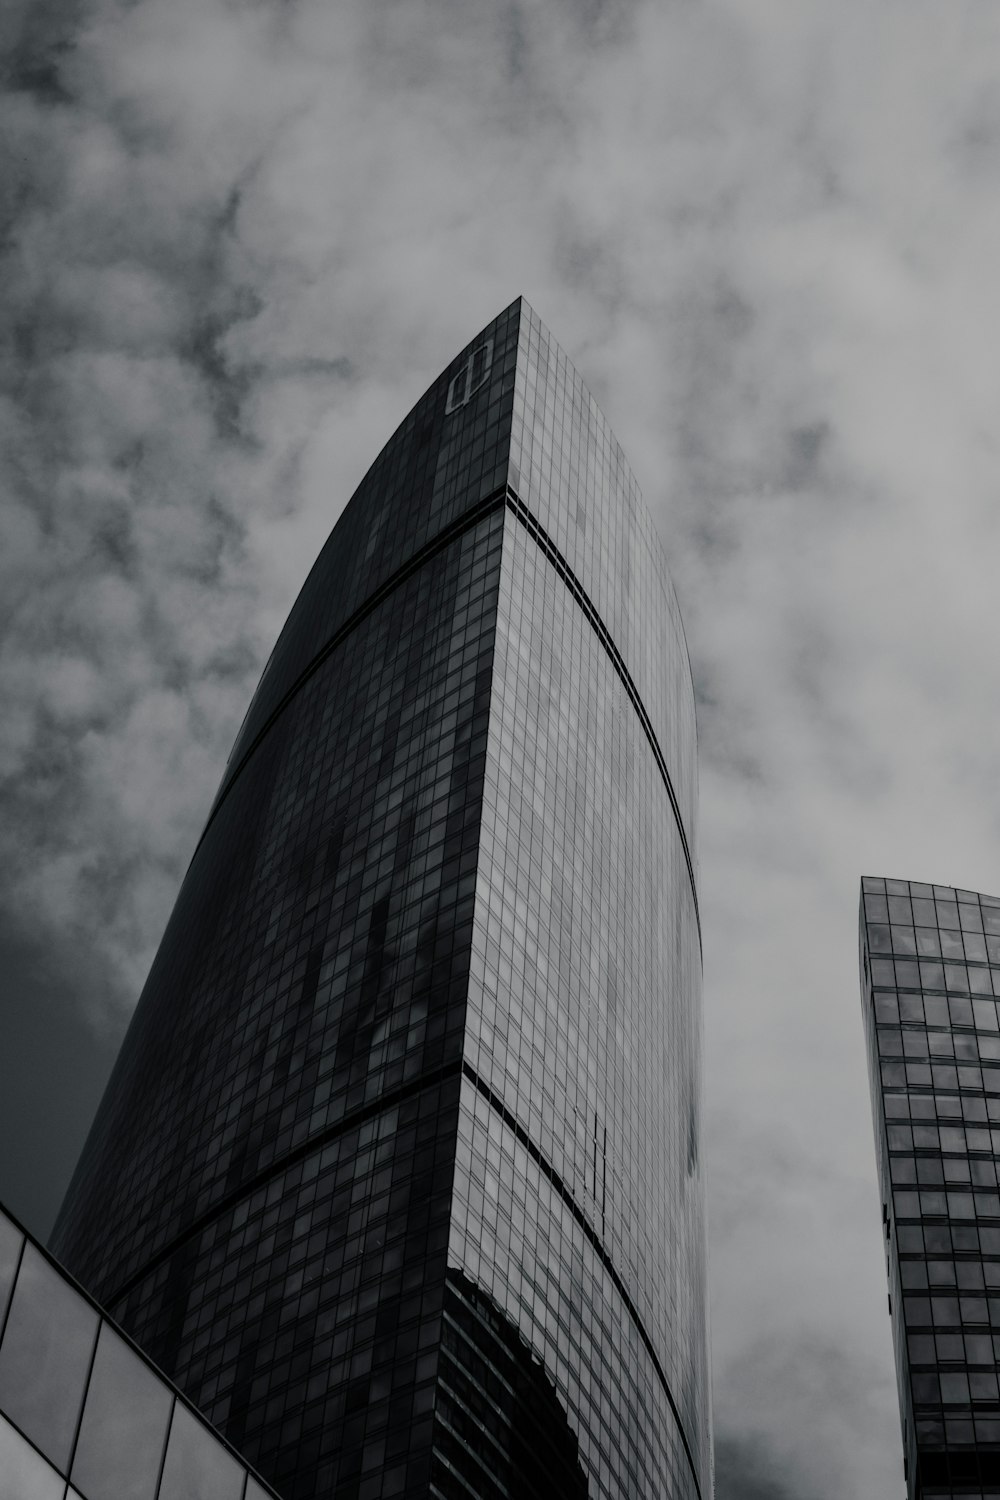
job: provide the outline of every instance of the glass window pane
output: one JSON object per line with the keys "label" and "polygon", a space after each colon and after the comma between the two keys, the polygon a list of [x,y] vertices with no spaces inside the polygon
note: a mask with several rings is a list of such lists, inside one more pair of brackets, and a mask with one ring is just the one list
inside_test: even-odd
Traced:
{"label": "glass window pane", "polygon": [[248,1475],[247,1480],[247,1485],[244,1500],[270,1500],[270,1492],[266,1491],[253,1477]]}
{"label": "glass window pane", "polygon": [[0,1407],[65,1473],[77,1424],[98,1323],[97,1314],[29,1242],[24,1251],[0,1351]]}
{"label": "glass window pane", "polygon": [[102,1325],[71,1474],[72,1481],[92,1500],[154,1500],[173,1394],[107,1324]]}
{"label": "glass window pane", "polygon": [[24,1237],[11,1221],[0,1210],[0,1329],[2,1327]]}
{"label": "glass window pane", "polygon": [[62,1500],[66,1482],[9,1423],[0,1415],[0,1500]]}
{"label": "glass window pane", "polygon": [[160,1491],[158,1500],[240,1500],[245,1472],[221,1444],[181,1403],[177,1401],[174,1410]]}

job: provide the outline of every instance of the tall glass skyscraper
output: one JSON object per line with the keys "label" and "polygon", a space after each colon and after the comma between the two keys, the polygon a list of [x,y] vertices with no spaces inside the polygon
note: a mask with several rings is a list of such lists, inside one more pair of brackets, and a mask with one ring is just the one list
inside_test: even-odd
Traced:
{"label": "tall glass skyscraper", "polygon": [[617,442],[578,376],[528,306],[516,301],[459,354],[397,429],[346,508],[301,592],[259,684],[56,1228],[56,1253],[286,1500],[314,1497],[709,1497],[711,1493],[700,1127],[700,945],[695,856],[695,706],[682,626],[657,536]]}
{"label": "tall glass skyscraper", "polygon": [[939,885],[866,877],[862,880],[861,973],[889,1285],[909,1498],[961,1495],[1000,1500],[1000,1203],[996,1159],[1000,1152],[1000,1027],[995,996],[1000,995],[1000,899]]}

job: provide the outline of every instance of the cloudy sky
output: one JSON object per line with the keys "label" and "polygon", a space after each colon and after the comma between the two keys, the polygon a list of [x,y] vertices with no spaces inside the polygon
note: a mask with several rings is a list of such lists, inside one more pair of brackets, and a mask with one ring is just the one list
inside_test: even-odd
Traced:
{"label": "cloudy sky", "polygon": [[707,1116],[719,1500],[851,1500],[904,1494],[856,974],[856,890],[862,870],[1000,891],[997,423],[1000,232],[1000,11],[986,0],[216,0],[9,0],[0,12],[5,94],[0,106],[2,539],[0,543],[0,1196],[39,1233],[46,1233],[261,665],[318,547],[374,454],[441,365],[500,308],[523,291],[566,348],[613,423],[669,544],[700,696],[702,905],[706,940]]}

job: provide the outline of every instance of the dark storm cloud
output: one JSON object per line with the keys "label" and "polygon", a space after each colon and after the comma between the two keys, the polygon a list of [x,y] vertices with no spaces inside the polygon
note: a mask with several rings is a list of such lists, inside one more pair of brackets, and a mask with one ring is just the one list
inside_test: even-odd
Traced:
{"label": "dark storm cloud", "polygon": [[715,1445],[715,1492],[719,1500],[807,1500],[808,1491],[804,1494],[798,1487],[798,1476],[789,1474],[787,1482],[782,1480],[780,1463],[776,1455],[757,1439],[740,1439],[726,1433],[718,1438]]}
{"label": "dark storm cloud", "polygon": [[255,446],[239,419],[251,379],[222,349],[232,325],[257,311],[251,292],[228,268],[230,232],[226,190],[174,181],[137,116],[99,87],[82,43],[97,11],[22,11],[12,90],[4,102],[5,136],[18,177],[3,248],[6,320],[0,367],[5,419],[2,684],[7,711],[0,734],[0,767],[3,771],[0,894],[34,942],[78,943],[105,956],[101,1005],[130,1005],[199,817],[194,808],[179,817],[172,790],[187,780],[205,800],[226,741],[225,715],[235,718],[260,654],[248,617],[253,574],[245,550],[247,506],[232,484],[236,464]]}
{"label": "dark storm cloud", "polygon": [[[855,972],[855,886],[861,869],[1000,890],[995,762],[997,518],[995,416],[999,17],[976,3],[713,0],[701,5],[348,0],[341,5],[97,0],[88,6],[7,5],[0,14],[0,56],[11,62],[0,112],[2,256],[0,650],[0,940],[9,945],[4,1001],[33,1068],[39,1026],[119,1025],[135,998],[262,662],[330,524],[387,436],[447,358],[521,290],[565,344],[611,420],[668,537],[699,688],[714,1340],[720,1494],[827,1497],[897,1492],[900,1456]],[[53,1159],[53,1129],[39,1125],[35,1149]],[[78,1049],[91,1081],[104,1063]]]}
{"label": "dark storm cloud", "polygon": [[100,1008],[105,980],[103,959],[90,953],[85,943],[35,946],[23,928],[0,915],[0,958],[3,968],[3,985],[0,991],[0,1142],[0,1172],[3,1204],[42,1236],[49,1232],[56,1207],[74,1169],[81,1139],[89,1125],[121,1040],[116,1026],[95,1027],[91,1016]]}
{"label": "dark storm cloud", "polygon": [[[716,1489],[719,1500],[754,1500],[765,1495],[781,1500],[786,1496],[802,1500],[828,1493],[856,1494],[857,1464],[852,1448],[878,1443],[877,1414],[870,1405],[871,1381],[878,1371],[857,1369],[845,1354],[840,1340],[825,1338],[815,1330],[803,1330],[799,1338],[761,1334],[748,1346],[736,1371],[743,1403],[738,1418],[720,1434],[716,1449]],[[893,1485],[887,1485],[888,1492],[904,1491],[901,1456]],[[784,1399],[778,1421],[772,1410],[775,1381]]]}

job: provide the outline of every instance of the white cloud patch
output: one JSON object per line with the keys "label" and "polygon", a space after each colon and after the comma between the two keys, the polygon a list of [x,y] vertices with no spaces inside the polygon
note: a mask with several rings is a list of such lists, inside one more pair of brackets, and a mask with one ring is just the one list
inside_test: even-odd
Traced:
{"label": "white cloud patch", "polygon": [[1000,124],[1000,13],[975,1],[709,0],[704,4],[343,0],[342,5],[102,0],[73,8],[9,7],[4,22],[15,67],[2,107],[5,328],[0,368],[3,482],[0,893],[9,920],[65,958],[92,1010],[127,1008],[136,994],[263,659],[330,524],[394,425],[457,347],[521,290],[563,341],[615,426],[670,544],[699,688],[716,1403],[721,1497],[902,1493],[855,965],[855,899],[861,870],[1000,890],[996,777],[997,374]]}

